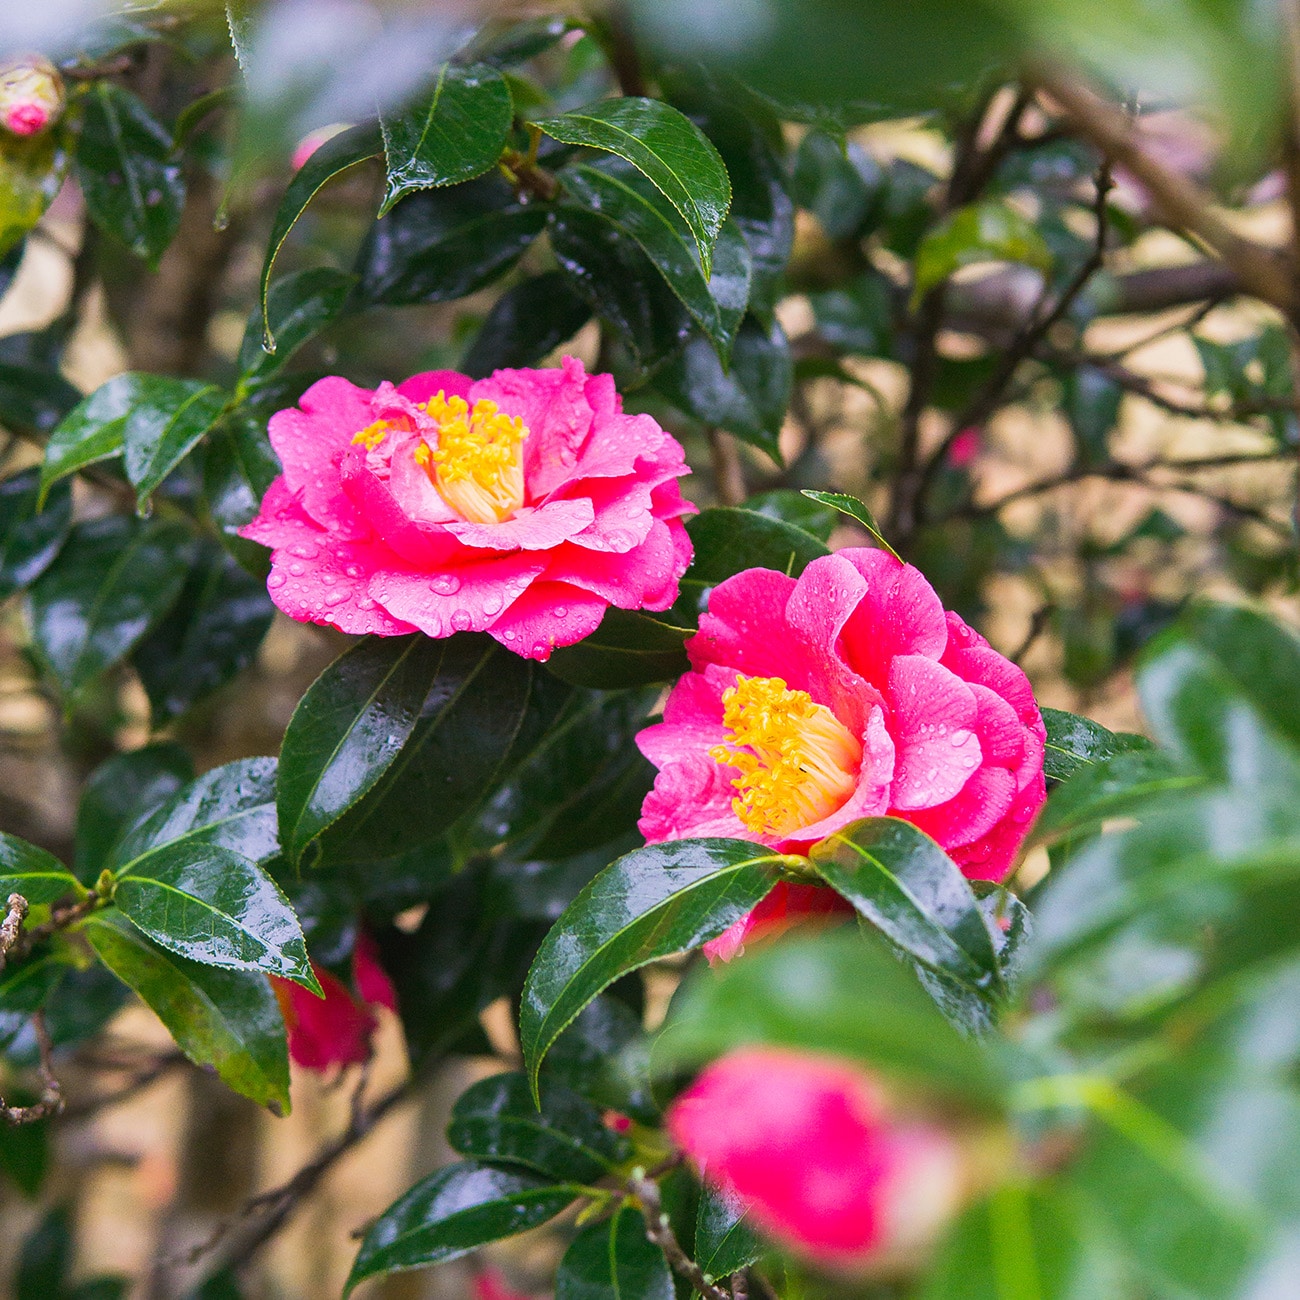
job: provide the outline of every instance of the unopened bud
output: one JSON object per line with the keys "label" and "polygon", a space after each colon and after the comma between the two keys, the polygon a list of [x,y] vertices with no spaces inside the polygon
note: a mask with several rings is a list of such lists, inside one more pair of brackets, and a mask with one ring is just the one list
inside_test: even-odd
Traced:
{"label": "unopened bud", "polygon": [[0,62],[0,127],[17,136],[28,137],[44,131],[60,118],[64,110],[66,99],[63,81],[55,66],[40,55],[29,55]]}

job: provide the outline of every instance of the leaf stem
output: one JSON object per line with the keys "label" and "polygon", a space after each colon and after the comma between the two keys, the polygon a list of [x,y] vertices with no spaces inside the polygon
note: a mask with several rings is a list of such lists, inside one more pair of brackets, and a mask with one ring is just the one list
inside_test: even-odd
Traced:
{"label": "leaf stem", "polygon": [[670,1265],[706,1300],[732,1300],[731,1294],[708,1281],[698,1263],[688,1257],[677,1240],[668,1216],[663,1210],[658,1184],[639,1168],[633,1171],[627,1182],[628,1189],[640,1204],[645,1218],[647,1239],[662,1250]]}

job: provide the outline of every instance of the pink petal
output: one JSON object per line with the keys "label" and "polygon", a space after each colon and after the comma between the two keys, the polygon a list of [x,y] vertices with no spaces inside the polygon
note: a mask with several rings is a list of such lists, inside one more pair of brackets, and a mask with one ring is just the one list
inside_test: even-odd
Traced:
{"label": "pink petal", "polygon": [[752,838],[731,808],[736,792],[730,783],[728,771],[702,753],[692,751],[659,772],[653,788],[644,801],[638,827],[648,844],[694,837]]}
{"label": "pink petal", "polygon": [[583,500],[553,500],[536,507],[522,507],[513,517],[498,524],[479,524],[457,520],[445,525],[447,532],[468,546],[501,551],[520,549],[534,551],[551,550],[574,538],[593,522],[595,515],[591,502]]}
{"label": "pink petal", "polygon": [[457,396],[467,399],[473,382],[468,376],[449,370],[420,372],[397,386],[397,390],[402,396],[422,406],[441,391],[448,399]]}
{"label": "pink petal", "polygon": [[364,1062],[369,1059],[374,1020],[371,1012],[358,1004],[339,979],[313,963],[313,969],[325,995],[323,1000],[298,985],[273,976],[271,980],[286,1023],[290,1056],[294,1063],[312,1071],[325,1072],[335,1067]]}
{"label": "pink petal", "polygon": [[545,568],[545,560],[528,553],[518,552],[503,556],[484,559],[441,574],[396,567],[378,568],[370,579],[370,594],[392,614],[433,638],[448,635],[455,631],[487,631]]}
{"label": "pink petal", "polygon": [[888,698],[892,714],[890,729],[897,749],[892,791],[892,807],[904,810],[928,808],[953,798],[981,764],[980,744],[974,730],[978,708],[972,691],[956,675],[933,660],[920,655],[898,655],[890,665]]}
{"label": "pink petal", "polygon": [[521,656],[541,661],[548,659],[554,648],[570,645],[590,635],[599,625],[608,606],[606,601],[565,583],[540,580],[528,587],[487,629],[497,641]]}
{"label": "pink petal", "polygon": [[958,793],[951,799],[935,806],[898,812],[948,851],[973,843],[993,830],[1012,808],[1016,795],[1016,781],[1013,774],[1001,767],[985,767],[974,773]]}
{"label": "pink petal", "polygon": [[[341,462],[341,481],[350,498],[375,534],[408,564],[429,569],[446,568],[474,557],[440,525],[415,522],[399,503],[390,487],[376,476],[366,465],[366,454],[362,448],[353,446],[344,453]],[[429,479],[421,473],[427,485]]]}
{"label": "pink petal", "polygon": [[720,936],[704,944],[703,951],[710,964],[729,961],[743,953],[747,945],[776,938],[792,928],[813,921],[852,916],[854,908],[833,891],[826,887],[778,881],[761,902]]}
{"label": "pink petal", "polygon": [[669,525],[655,521],[645,541],[622,555],[592,551],[567,543],[555,549],[550,556],[545,575],[549,580],[565,582],[588,591],[621,608],[659,610],[668,608],[677,596],[677,544]]}
{"label": "pink petal", "polygon": [[380,963],[378,946],[373,937],[367,930],[358,930],[353,951],[352,964],[354,984],[363,1002],[372,1006],[381,1006],[397,1013],[396,992],[390,979]]}
{"label": "pink petal", "polygon": [[736,575],[715,586],[709,596],[708,610],[700,616],[699,632],[686,643],[687,653],[697,670],[713,662],[751,676],[782,676],[790,686],[799,685],[790,676],[808,677],[800,647],[794,647],[784,609],[796,584],[794,579],[767,569],[751,569]]}

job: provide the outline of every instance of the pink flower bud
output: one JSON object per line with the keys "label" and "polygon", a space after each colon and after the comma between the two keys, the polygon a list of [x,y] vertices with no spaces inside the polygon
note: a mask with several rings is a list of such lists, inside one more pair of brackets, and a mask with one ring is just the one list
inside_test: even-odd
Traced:
{"label": "pink flower bud", "polygon": [[313,131],[304,136],[295,147],[291,161],[292,171],[298,171],[322,145],[332,138],[348,128],[346,124],[332,124]]}
{"label": "pink flower bud", "polygon": [[753,1222],[771,1237],[815,1262],[842,1270],[869,1270],[910,1255],[932,1241],[957,1207],[963,1188],[962,1158],[954,1138],[932,1125],[889,1116],[880,1084],[863,1070],[833,1059],[771,1048],[744,1048],[713,1062],[671,1107],[666,1120],[672,1139],[695,1161],[706,1181],[748,1206]]}
{"label": "pink flower bud", "polygon": [[499,1270],[488,1266],[475,1274],[472,1286],[473,1300],[532,1300],[529,1296],[512,1288]]}
{"label": "pink flower bud", "polygon": [[972,426],[964,429],[955,437],[949,448],[948,457],[950,464],[955,468],[964,468],[972,462],[982,448],[982,432],[978,427]]}
{"label": "pink flower bud", "polygon": [[54,123],[62,113],[66,103],[63,82],[56,68],[45,58],[35,55],[0,63],[0,126],[12,134],[25,137],[39,133]]}

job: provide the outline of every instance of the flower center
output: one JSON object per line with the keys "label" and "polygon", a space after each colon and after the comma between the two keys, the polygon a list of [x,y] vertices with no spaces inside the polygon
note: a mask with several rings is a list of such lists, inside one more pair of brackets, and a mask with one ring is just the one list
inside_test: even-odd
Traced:
{"label": "flower center", "polygon": [[446,503],[468,521],[478,523],[499,523],[511,517],[525,501],[521,443],[530,433],[520,417],[501,414],[496,403],[486,399],[477,400],[472,409],[462,397],[447,399],[441,391],[428,404],[428,413],[438,426],[438,440],[436,448],[422,442],[415,449],[416,462],[424,469]]}
{"label": "flower center", "polygon": [[717,745],[708,752],[716,762],[740,770],[731,783],[740,792],[731,805],[749,832],[782,835],[819,821],[843,805],[853,791],[862,757],[861,744],[828,708],[813,702],[807,692],[788,689],[783,679],[740,676],[723,694],[724,722],[733,743]]}

